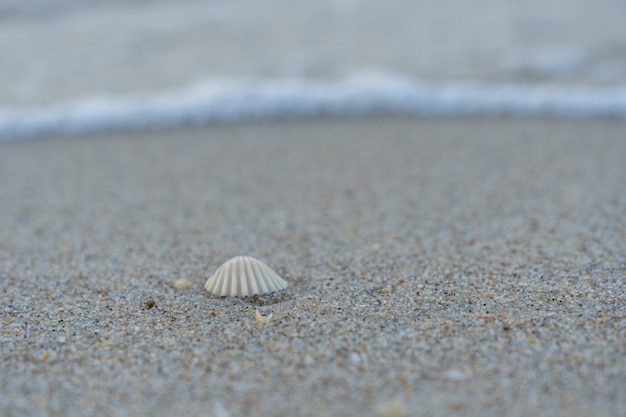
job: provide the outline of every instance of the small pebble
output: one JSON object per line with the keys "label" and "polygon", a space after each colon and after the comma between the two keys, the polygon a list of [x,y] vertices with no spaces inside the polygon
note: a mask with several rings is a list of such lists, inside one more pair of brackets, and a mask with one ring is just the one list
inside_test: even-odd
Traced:
{"label": "small pebble", "polygon": [[173,285],[175,289],[189,289],[192,285],[191,281],[190,281],[186,279],[179,279]]}

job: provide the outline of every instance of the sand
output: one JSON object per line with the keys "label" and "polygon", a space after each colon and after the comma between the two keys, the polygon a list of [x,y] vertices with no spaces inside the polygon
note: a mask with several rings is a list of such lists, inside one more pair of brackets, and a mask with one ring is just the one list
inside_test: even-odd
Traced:
{"label": "sand", "polygon": [[[105,135],[86,138],[53,138],[0,144],[0,408],[2,416],[161,416],[184,415],[233,416],[617,416],[626,415],[626,163],[626,123],[614,121],[433,120],[372,118],[365,120],[314,120]],[[291,284],[286,291],[258,299],[219,299],[204,292],[204,280],[228,257],[249,254],[270,265]],[[274,314],[269,325],[255,320],[256,307],[264,315]],[[173,288],[180,278],[191,281],[191,289]]]}

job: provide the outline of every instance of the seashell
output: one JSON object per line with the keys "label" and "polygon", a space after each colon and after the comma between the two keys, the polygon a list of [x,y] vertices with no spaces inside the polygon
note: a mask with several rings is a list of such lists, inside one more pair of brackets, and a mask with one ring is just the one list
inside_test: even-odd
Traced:
{"label": "seashell", "polygon": [[266,265],[260,261],[251,257],[245,256],[238,256],[229,260],[220,266],[211,276],[207,281],[205,285],[205,289],[215,295],[222,296],[249,296],[257,294],[263,294],[284,289],[288,286],[288,283]]}

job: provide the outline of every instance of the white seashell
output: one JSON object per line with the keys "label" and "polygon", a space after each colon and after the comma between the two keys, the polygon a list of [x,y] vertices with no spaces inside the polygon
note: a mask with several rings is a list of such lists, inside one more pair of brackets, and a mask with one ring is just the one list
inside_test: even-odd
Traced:
{"label": "white seashell", "polygon": [[207,281],[205,285],[205,289],[215,295],[222,296],[248,296],[267,293],[281,290],[287,287],[288,283],[277,274],[269,267],[258,260],[247,256],[238,256],[229,260],[220,266],[211,276]]}

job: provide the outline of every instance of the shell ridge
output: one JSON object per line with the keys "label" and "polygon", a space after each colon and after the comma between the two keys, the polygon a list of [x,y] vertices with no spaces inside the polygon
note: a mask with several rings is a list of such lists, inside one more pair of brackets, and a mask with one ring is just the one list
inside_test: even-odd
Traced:
{"label": "shell ridge", "polygon": [[258,288],[256,280],[256,277],[251,267],[251,263],[249,259],[247,257],[245,264],[245,268],[246,268],[249,286],[249,291],[247,295],[252,295],[256,293],[258,293]]}
{"label": "shell ridge", "polygon": [[209,291],[214,291],[217,278],[217,274],[221,268],[221,267],[215,272],[214,272],[206,283],[205,285],[205,289]]}
{"label": "shell ridge", "polygon": [[274,291],[279,288],[279,283],[275,280],[274,275],[277,275],[270,270],[272,269],[266,268],[265,267],[265,271],[264,271],[266,279],[269,285],[271,290]]}
{"label": "shell ridge", "polygon": [[220,287],[219,294],[220,296],[229,295],[229,283],[232,264],[228,262],[225,266],[224,270],[220,275]]}
{"label": "shell ridge", "polygon": [[231,286],[231,290],[229,295],[233,296],[236,295],[241,294],[240,288],[241,286],[241,280],[240,269],[241,259],[236,257],[233,263],[233,273],[231,273],[229,277]]}
{"label": "shell ridge", "polygon": [[243,295],[241,291],[242,284],[241,282],[242,278],[241,267],[241,257],[236,257],[233,261],[233,272],[230,276],[231,282],[231,291],[230,295],[233,296],[239,295]]}
{"label": "shell ridge", "polygon": [[215,275],[216,275],[214,288],[221,291],[221,287],[223,284],[226,269],[228,269],[228,265],[223,265],[223,266],[219,268]]}
{"label": "shell ridge", "polygon": [[204,286],[207,291],[211,291],[213,286],[214,286],[215,281],[215,277],[217,273],[221,267],[211,275],[205,284],[205,286]]}
{"label": "shell ridge", "polygon": [[275,279],[277,286],[276,285],[277,290],[281,290],[286,288],[286,281],[281,278],[278,274],[275,274]]}
{"label": "shell ridge", "polygon": [[288,286],[288,282],[279,275],[276,272],[275,274],[279,282],[279,285],[281,290],[287,288]]}
{"label": "shell ridge", "polygon": [[240,280],[239,284],[241,288],[240,289],[239,294],[246,296],[249,295],[249,285],[248,285],[250,277],[249,276],[246,269],[246,262],[245,258],[240,261],[239,265],[240,269]]}
{"label": "shell ridge", "polygon": [[267,287],[267,283],[265,282],[265,278],[263,274],[261,268],[262,270],[260,262],[256,261],[258,262],[251,262],[251,264],[255,271],[255,273],[257,277],[257,282],[259,286],[259,293],[262,294],[266,293],[269,291]]}
{"label": "shell ridge", "polygon": [[273,283],[273,289],[274,291],[279,290],[286,288],[286,281],[279,276],[275,271],[268,267],[266,267],[267,273],[271,282]]}
{"label": "shell ridge", "polygon": [[268,293],[276,290],[276,287],[273,279],[270,273],[271,269],[265,265],[264,266],[263,270],[264,280],[268,289]]}

